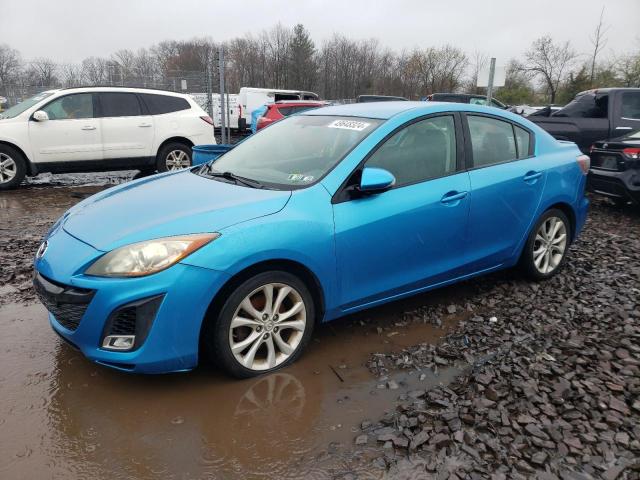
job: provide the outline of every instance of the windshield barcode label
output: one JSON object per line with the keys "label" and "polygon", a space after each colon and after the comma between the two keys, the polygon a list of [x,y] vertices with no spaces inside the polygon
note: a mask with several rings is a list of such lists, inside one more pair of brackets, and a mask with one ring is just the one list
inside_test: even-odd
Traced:
{"label": "windshield barcode label", "polygon": [[370,124],[365,122],[348,120],[335,120],[327,126],[330,128],[338,128],[359,131],[366,129]]}

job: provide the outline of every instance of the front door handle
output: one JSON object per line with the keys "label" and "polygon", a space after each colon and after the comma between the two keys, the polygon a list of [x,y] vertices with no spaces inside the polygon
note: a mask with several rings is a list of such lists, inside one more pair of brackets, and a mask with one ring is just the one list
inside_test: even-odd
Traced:
{"label": "front door handle", "polygon": [[87,125],[82,127],[82,130],[86,130],[90,131],[91,130],[95,130],[96,128],[95,126]]}
{"label": "front door handle", "polygon": [[149,123],[142,123],[137,126],[141,127],[151,127],[151,124]]}
{"label": "front door handle", "polygon": [[445,194],[441,199],[441,203],[448,206],[453,206],[458,204],[460,200],[467,196],[468,192],[464,191],[462,192],[452,191]]}
{"label": "front door handle", "polygon": [[633,127],[625,126],[618,126],[620,127],[616,127],[615,130],[631,130],[632,128]]}
{"label": "front door handle", "polygon": [[542,176],[542,172],[530,171],[525,174],[524,178],[523,178],[525,182],[533,182]]}

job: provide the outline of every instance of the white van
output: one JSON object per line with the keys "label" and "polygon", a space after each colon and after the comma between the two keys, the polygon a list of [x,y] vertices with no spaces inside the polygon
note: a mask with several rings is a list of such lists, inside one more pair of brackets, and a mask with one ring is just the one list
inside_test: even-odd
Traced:
{"label": "white van", "polygon": [[[239,96],[238,94],[227,94],[224,99],[225,101],[225,106],[228,114],[225,118],[225,126],[235,130],[239,128],[240,109]],[[220,97],[220,93],[213,93],[212,95],[213,119],[215,128],[221,128],[221,120]],[[205,111],[207,111],[207,93],[192,93],[190,95],[200,106]]]}
{"label": "white van", "polygon": [[238,127],[241,130],[245,130],[251,123],[251,115],[254,110],[268,103],[290,100],[318,100],[319,96],[313,92],[294,90],[274,89],[264,88],[242,87],[238,95],[240,107]]}

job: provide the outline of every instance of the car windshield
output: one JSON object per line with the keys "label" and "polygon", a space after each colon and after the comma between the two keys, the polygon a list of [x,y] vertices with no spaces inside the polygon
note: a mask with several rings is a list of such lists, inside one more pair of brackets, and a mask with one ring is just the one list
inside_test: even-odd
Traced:
{"label": "car windshield", "polygon": [[380,124],[382,120],[364,118],[329,116],[295,115],[277,122],[244,141],[212,163],[213,171],[229,173],[259,182],[267,187],[288,189],[305,187],[319,180],[330,170],[352,149]]}
{"label": "car windshield", "polygon": [[13,118],[22,113],[34,105],[46,98],[52,95],[55,92],[44,92],[27,99],[8,109],[0,114],[0,119],[6,119]]}

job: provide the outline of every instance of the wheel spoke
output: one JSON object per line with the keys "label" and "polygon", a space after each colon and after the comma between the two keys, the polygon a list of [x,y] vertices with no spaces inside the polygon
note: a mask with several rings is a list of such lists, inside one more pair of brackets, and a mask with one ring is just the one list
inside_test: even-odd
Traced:
{"label": "wheel spoke", "polygon": [[289,310],[283,313],[279,314],[279,322],[281,322],[290,318],[294,315],[300,312],[304,309],[304,304],[300,301],[299,301]]}
{"label": "wheel spoke", "polygon": [[294,349],[282,339],[279,332],[275,332],[273,336],[274,339],[276,344],[281,352],[287,355],[289,355],[293,353]]}
{"label": "wheel spoke", "polygon": [[254,360],[256,354],[263,342],[262,335],[259,334],[257,339],[256,339],[243,359],[243,363],[245,367],[250,368],[252,367]]}
{"label": "wheel spoke", "polygon": [[241,341],[232,345],[232,352],[236,354],[240,354],[242,352],[250,345],[258,340],[257,344],[262,336],[262,333],[253,331],[248,337]]}
{"label": "wheel spoke", "polygon": [[554,238],[551,243],[554,245],[557,245],[565,241],[566,237],[566,234],[563,233]]}
{"label": "wheel spoke", "polygon": [[535,251],[534,249],[533,256],[537,258],[545,249],[544,245],[540,245]]}
{"label": "wheel spoke", "polygon": [[233,329],[246,326],[251,327],[256,327],[262,324],[258,321],[254,319],[250,319],[239,316],[235,316],[237,317],[234,317],[231,323],[231,328]]}
{"label": "wheel spoke", "polygon": [[273,298],[274,288],[273,284],[268,284],[263,287],[262,291],[265,297],[265,306],[263,312],[269,315],[273,314]]}
{"label": "wheel spoke", "polygon": [[[279,291],[276,299],[273,305],[273,313],[279,313],[282,303],[292,290],[291,288],[287,286],[282,286]],[[281,315],[278,316],[282,317]]]}
{"label": "wheel spoke", "polygon": [[550,254],[547,250],[544,255],[544,261],[542,271],[543,269],[543,273],[547,273],[549,270]]}
{"label": "wheel spoke", "polygon": [[273,336],[269,336],[265,342],[267,346],[267,362],[268,368],[272,368],[276,366],[276,355],[274,343],[273,338]]}
{"label": "wheel spoke", "polygon": [[260,312],[255,308],[251,302],[250,297],[246,297],[241,303],[241,307],[246,313],[250,314],[253,318],[257,320],[261,320],[262,316]]}
{"label": "wheel spoke", "polygon": [[280,329],[281,330],[288,329],[292,329],[300,331],[304,331],[305,327],[305,321],[301,320],[296,320],[294,321],[279,322],[278,325]]}
{"label": "wheel spoke", "polygon": [[541,231],[539,231],[536,235],[535,241],[536,239],[536,241],[544,244],[546,242],[546,238],[543,235]]}
{"label": "wheel spoke", "polygon": [[544,260],[545,254],[547,252],[543,251],[536,257],[535,256],[534,262],[537,268],[540,269],[541,269],[541,265],[543,258]]}

